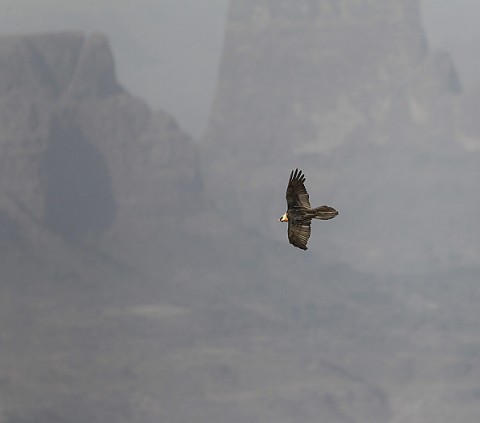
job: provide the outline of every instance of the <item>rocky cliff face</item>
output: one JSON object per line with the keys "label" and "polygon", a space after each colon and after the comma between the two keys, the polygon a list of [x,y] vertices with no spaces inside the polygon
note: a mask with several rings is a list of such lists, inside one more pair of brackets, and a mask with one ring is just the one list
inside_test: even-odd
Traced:
{"label": "rocky cliff face", "polygon": [[[221,209],[273,238],[284,235],[273,222],[285,206],[281,201],[290,169],[298,167],[305,169],[313,202],[332,204],[340,210],[341,227],[335,231],[335,239],[330,239],[330,229],[317,228],[326,236],[321,254],[337,260],[339,251],[344,251],[348,262],[368,268],[401,269],[410,265],[429,266],[425,263],[439,260],[448,266],[461,248],[463,260],[477,244],[459,246],[455,240],[447,247],[443,244],[435,254],[423,241],[430,239],[435,244],[458,237],[438,221],[434,225],[428,217],[448,208],[446,200],[469,204],[468,197],[454,199],[450,193],[440,192],[444,187],[463,183],[455,168],[442,165],[449,158],[463,155],[454,116],[461,89],[452,61],[445,53],[428,51],[421,24],[418,1],[339,1],[317,0],[292,3],[272,0],[247,1],[233,0],[231,5],[218,87],[205,142],[208,160],[205,164],[208,185],[214,193],[229,193],[217,203]],[[412,234],[392,244],[392,219],[402,226],[410,227],[415,220],[414,216],[427,220],[423,234]],[[416,210],[414,214],[403,213],[406,203]],[[269,216],[271,221],[259,222],[259,216]],[[445,212],[442,218],[449,222],[452,216]]]}
{"label": "rocky cliff face", "polygon": [[200,183],[196,148],[188,136],[180,130],[172,118],[163,113],[153,113],[144,102],[128,94],[116,80],[113,58],[106,37],[98,34],[87,37],[79,33],[60,33],[34,36],[13,36],[0,38],[0,178],[1,182],[0,209],[13,222],[19,221],[22,235],[29,242],[44,242],[49,236],[74,241],[94,238],[107,247],[132,242],[131,236],[149,233],[151,238],[160,232],[153,223],[161,216],[181,215],[197,200]]}
{"label": "rocky cliff face", "polygon": [[[363,129],[381,125],[397,105],[396,97],[408,82],[412,70],[424,60],[427,54],[425,38],[420,24],[417,1],[385,2],[308,0],[294,3],[264,0],[260,1],[232,1],[218,88],[208,139],[234,151],[240,153],[254,146],[259,155],[271,158],[302,151],[325,152],[337,147]],[[248,119],[250,123],[249,138],[242,137],[242,132],[235,129]],[[371,142],[379,144],[386,142],[386,136],[379,133]]]}

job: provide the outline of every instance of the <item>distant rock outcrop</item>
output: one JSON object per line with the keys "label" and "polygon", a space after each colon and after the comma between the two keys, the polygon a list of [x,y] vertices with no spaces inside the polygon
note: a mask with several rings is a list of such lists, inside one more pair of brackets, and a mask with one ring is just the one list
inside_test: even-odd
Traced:
{"label": "distant rock outcrop", "polygon": [[[237,154],[248,150],[253,144],[260,156],[276,157],[295,152],[327,152],[337,147],[366,129],[371,131],[373,127],[382,125],[390,113],[394,113],[398,94],[408,83],[412,69],[420,65],[427,55],[426,41],[421,27],[417,1],[356,1],[304,0],[293,3],[270,0],[251,1],[233,0],[231,5],[218,88],[207,139],[219,149],[216,143],[231,147]],[[385,135],[379,133],[370,141],[376,144],[387,142]],[[250,121],[248,138],[243,137],[244,131],[239,129],[246,120]]]}
{"label": "distant rock outcrop", "polygon": [[197,200],[200,185],[196,146],[168,115],[161,112],[153,113],[143,101],[131,95],[117,82],[112,54],[105,36],[96,34],[86,37],[80,33],[65,33],[1,37],[0,43],[0,210],[5,217],[0,224],[12,226],[0,230],[11,240],[13,228],[21,232],[17,238],[41,244],[51,239],[61,239],[73,242],[92,238],[101,243],[117,246],[130,241],[131,234],[155,236],[163,231],[158,226],[159,216],[179,216]]}

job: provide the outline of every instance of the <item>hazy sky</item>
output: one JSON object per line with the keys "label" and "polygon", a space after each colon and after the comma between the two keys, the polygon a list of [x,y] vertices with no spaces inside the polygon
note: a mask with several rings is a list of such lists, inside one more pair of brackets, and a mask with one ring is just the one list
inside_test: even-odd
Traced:
{"label": "hazy sky", "polygon": [[[142,96],[153,108],[161,108],[174,115],[183,128],[198,138],[205,126],[214,89],[222,43],[228,0],[0,0],[0,27],[2,33],[26,33],[69,29],[82,30],[87,32],[102,31],[109,36],[117,65],[119,81],[133,93]],[[447,48],[453,55],[466,86],[471,85],[479,80],[477,76],[480,60],[468,52],[480,43],[480,2],[476,0],[422,0],[424,21],[431,48]]]}

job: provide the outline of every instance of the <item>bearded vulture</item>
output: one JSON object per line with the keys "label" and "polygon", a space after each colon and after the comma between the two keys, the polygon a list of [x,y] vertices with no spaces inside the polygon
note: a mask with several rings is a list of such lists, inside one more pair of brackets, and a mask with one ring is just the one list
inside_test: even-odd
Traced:
{"label": "bearded vulture", "polygon": [[307,250],[307,244],[311,231],[311,219],[327,220],[331,219],[338,215],[338,212],[333,208],[325,205],[312,209],[309,200],[309,196],[304,185],[306,179],[301,170],[297,169],[291,173],[286,193],[287,210],[279,220],[281,222],[288,222],[288,237],[290,244],[303,250]]}

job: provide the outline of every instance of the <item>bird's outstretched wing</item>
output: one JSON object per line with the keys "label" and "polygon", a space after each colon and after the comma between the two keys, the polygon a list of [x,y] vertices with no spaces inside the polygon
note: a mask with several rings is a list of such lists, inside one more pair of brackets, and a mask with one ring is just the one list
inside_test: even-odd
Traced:
{"label": "bird's outstretched wing", "polygon": [[304,185],[305,177],[301,170],[296,169],[295,171],[292,171],[290,177],[286,193],[286,198],[288,209],[299,207],[311,208],[309,200],[309,196],[306,189]]}
{"label": "bird's outstretched wing", "polygon": [[307,243],[309,239],[311,231],[311,219],[307,219],[298,223],[294,223],[288,222],[288,237],[290,244],[303,250],[307,250]]}

